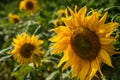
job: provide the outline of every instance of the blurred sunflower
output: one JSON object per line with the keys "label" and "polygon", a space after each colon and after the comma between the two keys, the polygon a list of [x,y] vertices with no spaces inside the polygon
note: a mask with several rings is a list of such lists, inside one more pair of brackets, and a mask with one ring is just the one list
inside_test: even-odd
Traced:
{"label": "blurred sunflower", "polygon": [[105,23],[105,21],[107,17],[107,11],[100,19],[100,14],[96,11],[92,9],[92,14],[87,16],[86,17],[87,8],[86,6],[82,7],[77,13],[77,6],[75,6],[75,12],[71,10],[72,9],[68,7],[68,11],[69,10],[72,17],[71,19],[67,17],[63,19],[63,23],[64,22],[66,26],[60,26],[52,30],[57,33],[56,34],[56,35],[51,38],[50,37],[50,41],[56,43],[49,48],[51,48],[53,49],[52,54],[55,54],[59,53],[64,52],[64,55],[60,61],[58,65],[58,68],[62,63],[66,62],[62,69],[63,70],[71,66],[72,70],[72,77],[78,77],[78,79],[83,80],[90,80],[95,76],[97,71],[99,72],[102,77],[104,77],[104,76],[101,71],[101,64],[104,63],[108,65],[109,66],[113,67],[111,63],[110,55],[115,54],[115,52],[113,49],[112,43],[113,39],[110,38],[110,35],[114,28],[115,29],[118,25],[118,23],[114,22]]}
{"label": "blurred sunflower", "polygon": [[58,12],[57,10],[55,15],[57,16],[57,19],[53,20],[53,24],[56,26],[60,26],[65,24],[63,23],[62,18],[63,18],[67,16],[67,9],[59,9]]}
{"label": "blurred sunflower", "polygon": [[10,22],[13,23],[18,23],[20,20],[20,16],[10,13],[9,12],[8,17]]}
{"label": "blurred sunflower", "polygon": [[37,11],[38,7],[37,2],[37,0],[24,0],[20,2],[20,7],[19,5],[20,10],[25,10],[27,14],[31,14]]}
{"label": "blurred sunflower", "polygon": [[10,55],[11,53],[13,55],[16,60],[17,58],[17,62],[20,63],[32,63],[36,64],[36,65],[40,63],[40,61],[39,56],[40,58],[42,54],[43,56],[43,52],[41,51],[40,50],[40,46],[43,42],[43,41],[38,39],[38,38],[33,35],[30,37],[28,34],[24,33],[21,35],[19,33],[16,37],[15,39],[14,37],[12,44],[14,47],[15,48],[11,51]]}

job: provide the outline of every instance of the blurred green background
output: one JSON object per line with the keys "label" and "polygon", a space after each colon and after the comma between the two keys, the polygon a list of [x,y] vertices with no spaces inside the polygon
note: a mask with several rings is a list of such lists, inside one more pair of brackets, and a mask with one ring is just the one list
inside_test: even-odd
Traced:
{"label": "blurred green background", "polygon": [[[102,14],[107,11],[108,11],[108,17],[106,22],[113,21],[120,23],[120,5],[119,0],[38,0],[39,9],[38,10],[33,16],[28,17],[24,12],[19,10],[19,2],[20,4],[21,0],[0,0],[0,45],[1,43],[0,50],[0,80],[76,80],[76,78],[71,79],[71,73],[70,69],[67,70],[63,72],[61,72],[61,68],[62,67],[58,68],[56,66],[62,56],[62,54],[58,55],[50,56],[50,52],[49,47],[51,44],[48,40],[53,34],[53,33],[49,31],[51,29],[55,27],[54,22],[55,20],[61,17],[61,16],[56,14],[57,11],[61,9],[66,9],[69,5],[73,10],[75,5],[79,6],[78,7],[78,9],[84,6],[85,4],[88,8],[88,13],[90,10],[90,8],[92,8],[96,10],[100,13]],[[13,38],[19,33],[26,31],[26,30],[31,34],[35,33],[37,35],[43,40],[44,40],[44,44],[42,46],[45,53],[44,57],[43,55],[44,61],[41,67],[37,68],[34,68],[30,66],[18,64],[13,58],[12,56],[8,55],[7,54],[8,51],[12,49],[11,44]],[[114,55],[113,57],[112,55],[112,61],[113,65],[115,68],[114,69],[105,65],[102,67],[102,71],[104,75],[105,75],[107,80],[119,80],[120,72],[120,55]],[[116,37],[116,39],[114,43],[114,47],[116,51],[120,51],[120,26],[117,26],[119,27],[115,29],[111,35],[111,37]],[[10,13],[16,14],[20,16],[22,20],[21,22],[16,24],[12,24],[9,20],[8,15]],[[101,80],[101,78],[99,79],[94,78],[93,80]],[[56,24],[59,25],[59,24],[60,23]],[[117,34],[117,38],[116,36]]]}

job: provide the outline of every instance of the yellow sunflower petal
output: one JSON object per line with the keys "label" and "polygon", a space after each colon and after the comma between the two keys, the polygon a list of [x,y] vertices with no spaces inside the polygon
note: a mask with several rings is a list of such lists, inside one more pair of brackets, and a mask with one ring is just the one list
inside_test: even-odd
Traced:
{"label": "yellow sunflower petal", "polygon": [[108,54],[105,50],[101,49],[100,53],[99,57],[100,56],[103,62],[111,67],[113,67],[111,61],[110,55],[108,55]]}
{"label": "yellow sunflower petal", "polygon": [[79,71],[79,76],[80,80],[85,80],[86,79],[90,69],[90,63],[88,61],[85,61],[81,62],[82,67],[80,73]]}
{"label": "yellow sunflower petal", "polygon": [[57,67],[62,66],[60,65],[69,59],[68,55],[69,53],[69,47],[64,51],[64,55],[57,66],[59,66]]}
{"label": "yellow sunflower petal", "polygon": [[110,44],[113,40],[114,39],[108,38],[100,38],[100,40],[101,44],[105,45]]}
{"label": "yellow sunflower petal", "polygon": [[52,30],[55,31],[57,33],[63,33],[64,31],[65,34],[69,34],[71,32],[69,28],[64,26],[60,26]]}
{"label": "yellow sunflower petal", "polygon": [[70,7],[67,7],[70,12],[70,13],[73,18],[75,17],[75,13],[73,11]]}
{"label": "yellow sunflower petal", "polygon": [[23,1],[20,2],[20,7],[19,8],[20,10],[25,9],[25,4],[24,6],[25,2]]}
{"label": "yellow sunflower petal", "polygon": [[85,6],[83,7],[78,11],[78,15],[80,20],[80,23],[84,23],[85,17],[87,11],[87,7]]}
{"label": "yellow sunflower petal", "polygon": [[65,19],[63,19],[63,21],[67,27],[72,28],[70,29],[74,29],[76,27],[73,23],[72,21]]}
{"label": "yellow sunflower petal", "polygon": [[88,26],[91,30],[96,31],[97,27],[96,29],[98,22],[99,14],[95,11],[93,9],[92,13],[93,14],[89,16],[86,18],[86,22],[87,28]]}
{"label": "yellow sunflower petal", "polygon": [[105,23],[107,16],[108,12],[107,11],[99,21],[98,24],[100,25]]}
{"label": "yellow sunflower petal", "polygon": [[68,16],[67,8],[65,11],[65,16],[68,20],[69,17]]}
{"label": "yellow sunflower petal", "polygon": [[101,69],[101,65],[102,61],[101,63],[101,58],[97,57],[96,60],[96,62],[98,66],[98,71],[102,77],[105,77],[102,72]]}
{"label": "yellow sunflower petal", "polygon": [[73,50],[72,52],[70,48],[69,51],[69,57],[68,55],[69,59],[65,64],[62,69],[62,72],[64,70],[74,63],[78,57],[74,54],[73,55]]}
{"label": "yellow sunflower petal", "polygon": [[58,33],[60,33],[56,35],[49,39],[49,40],[53,42],[60,41],[62,37],[68,37],[71,33],[71,32],[68,27],[59,26],[59,27],[54,29],[55,32]]}
{"label": "yellow sunflower petal", "polygon": [[55,42],[59,40],[64,36],[62,35],[56,35],[49,39],[51,42]]}
{"label": "yellow sunflower petal", "polygon": [[[79,18],[77,14],[77,13],[74,13],[71,8],[68,7],[68,9],[70,12],[70,13],[72,16],[73,21],[75,26],[78,27],[79,27]],[[76,12],[77,7],[75,7],[75,12]]]}
{"label": "yellow sunflower petal", "polygon": [[77,76],[79,73],[81,69],[81,62],[79,58],[74,62],[74,64],[72,66],[72,78]]}
{"label": "yellow sunflower petal", "polygon": [[63,71],[71,65],[72,65],[72,61],[75,61],[75,59],[71,59],[73,60],[68,60],[63,67],[62,70]]}
{"label": "yellow sunflower petal", "polygon": [[105,33],[110,32],[116,28],[116,26],[117,28],[119,24],[115,22],[111,22],[109,23],[108,23],[104,25],[105,27],[104,26],[105,32]]}
{"label": "yellow sunflower petal", "polygon": [[114,48],[113,44],[111,43],[106,45],[101,46],[102,48],[108,52],[110,56],[114,55],[115,54],[120,54],[120,52],[119,51],[115,51]]}
{"label": "yellow sunflower petal", "polygon": [[[65,50],[68,46],[69,41],[68,43],[69,37],[68,38],[66,37],[62,39],[54,45],[52,46],[51,47],[51,48],[55,48],[52,52],[52,54],[56,54],[61,52]],[[62,47],[61,48],[61,46],[62,46]]]}
{"label": "yellow sunflower petal", "polygon": [[119,24],[115,22],[109,22],[109,23],[101,25],[99,27],[97,30],[97,35],[98,33],[100,37],[101,35],[104,36],[105,36],[110,33],[117,27],[118,27]]}
{"label": "yellow sunflower petal", "polygon": [[97,60],[93,60],[91,63],[91,72],[88,74],[90,74],[88,78],[90,79],[88,80],[91,80],[95,75],[98,69],[98,65],[99,66],[96,61]]}

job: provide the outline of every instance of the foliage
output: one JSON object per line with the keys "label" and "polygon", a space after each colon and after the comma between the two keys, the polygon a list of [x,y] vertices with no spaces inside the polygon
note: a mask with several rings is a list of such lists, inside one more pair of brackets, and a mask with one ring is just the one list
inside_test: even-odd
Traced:
{"label": "foliage", "polygon": [[[71,75],[71,70],[69,69],[62,72],[61,67],[58,68],[57,65],[59,61],[62,56],[62,54],[56,55],[50,55],[51,51],[51,49],[49,49],[50,45],[52,45],[48,39],[55,34],[49,30],[55,27],[56,27],[53,23],[54,21],[60,17],[60,16],[55,13],[60,9],[66,9],[67,6],[71,7],[73,9],[76,4],[79,8],[85,5],[86,5],[90,8],[88,9],[92,8],[96,9],[101,15],[105,12],[108,11],[108,16],[107,21],[115,21],[119,23],[120,23],[120,11],[119,0],[103,0],[99,1],[91,0],[38,0],[38,4],[39,6],[38,10],[35,14],[29,15],[27,14],[23,11],[19,10],[19,4],[21,0],[13,0],[15,1],[9,0],[1,0],[0,5],[0,45],[1,43],[0,50],[0,80],[47,80],[77,80],[77,78],[72,78]],[[16,35],[19,34],[24,33],[22,32],[26,32],[32,35],[33,34],[40,37],[44,42],[42,46],[42,49],[45,53],[46,54],[42,56],[43,60],[43,61],[39,67],[37,67],[32,64],[27,65],[25,64],[18,64],[14,59],[12,55],[8,55],[7,53],[9,53],[13,48],[13,46],[11,44]],[[120,70],[120,55],[116,55],[112,56],[112,64],[113,62],[114,69],[109,67],[105,65],[103,65],[102,70],[103,74],[105,74],[106,78],[106,80],[119,80]],[[111,35],[111,37],[115,38],[115,40],[113,44],[114,45],[114,49],[119,52],[120,50],[120,25],[115,29]],[[21,20],[17,23],[10,23],[8,15],[10,13],[11,13],[19,15]],[[93,78],[96,80],[98,80],[98,78]]]}

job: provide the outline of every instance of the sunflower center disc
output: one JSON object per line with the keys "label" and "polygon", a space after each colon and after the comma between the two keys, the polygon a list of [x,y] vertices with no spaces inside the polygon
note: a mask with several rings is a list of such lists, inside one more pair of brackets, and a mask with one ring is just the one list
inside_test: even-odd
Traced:
{"label": "sunflower center disc", "polygon": [[20,49],[20,54],[22,57],[29,58],[32,54],[33,49],[34,51],[35,46],[29,43],[26,43],[22,45]]}
{"label": "sunflower center disc", "polygon": [[78,28],[74,30],[72,35],[71,38],[71,45],[72,49],[76,55],[83,59],[91,60],[95,59],[98,54],[100,50],[100,45],[101,47],[98,36],[96,35],[94,31],[88,30],[90,29],[83,27],[79,27],[81,28]]}
{"label": "sunflower center disc", "polygon": [[18,23],[19,21],[19,19],[15,18],[14,19],[14,23]]}
{"label": "sunflower center disc", "polygon": [[33,2],[29,1],[26,3],[26,8],[30,10],[33,9],[34,5]]}

